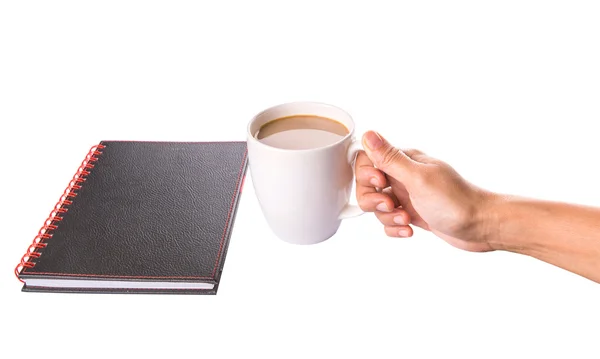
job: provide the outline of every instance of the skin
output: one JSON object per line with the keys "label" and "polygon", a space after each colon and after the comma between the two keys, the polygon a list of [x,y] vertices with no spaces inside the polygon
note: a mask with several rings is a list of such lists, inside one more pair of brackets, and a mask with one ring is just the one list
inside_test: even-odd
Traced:
{"label": "skin", "polygon": [[483,252],[502,250],[530,256],[600,283],[600,209],[572,204],[537,200],[494,193],[471,184],[459,175],[450,165],[414,149],[397,149],[377,133],[369,130],[363,137],[364,152],[358,154],[355,167],[358,205],[366,212],[373,212],[382,224],[387,235],[393,237],[412,237],[414,225],[431,232],[453,246],[470,252]]}

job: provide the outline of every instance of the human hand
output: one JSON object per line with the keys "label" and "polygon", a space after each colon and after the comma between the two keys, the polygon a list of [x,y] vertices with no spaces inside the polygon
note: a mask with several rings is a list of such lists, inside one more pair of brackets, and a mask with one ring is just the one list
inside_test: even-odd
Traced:
{"label": "human hand", "polygon": [[467,251],[480,252],[495,250],[487,241],[489,229],[487,208],[494,199],[494,195],[471,184],[464,179],[450,166],[444,162],[428,156],[419,150],[401,150],[394,147],[377,133],[370,131],[363,136],[363,145],[365,152],[361,151],[357,157],[355,166],[356,178],[356,193],[359,206],[365,211],[374,213],[383,225],[387,235],[393,237],[409,237],[413,235],[411,224],[430,231],[453,246]]}

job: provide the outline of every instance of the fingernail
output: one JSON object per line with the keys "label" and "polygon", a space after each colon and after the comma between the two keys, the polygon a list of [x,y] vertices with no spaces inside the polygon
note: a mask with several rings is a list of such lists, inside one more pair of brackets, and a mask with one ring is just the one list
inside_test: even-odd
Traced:
{"label": "fingernail", "polygon": [[409,233],[408,229],[402,228],[398,230],[398,235],[402,237],[408,237]]}
{"label": "fingernail", "polygon": [[404,218],[401,216],[395,216],[393,219],[394,223],[402,225],[406,225],[408,223],[405,223]]}
{"label": "fingernail", "polygon": [[366,144],[371,150],[375,150],[379,148],[383,143],[381,136],[377,133],[373,131],[370,131],[365,134],[365,140]]}
{"label": "fingernail", "polygon": [[376,187],[378,186],[378,183],[377,178],[373,177],[370,180],[370,184],[371,184]]}
{"label": "fingernail", "polygon": [[377,210],[383,212],[389,212],[390,210],[387,205],[383,202],[379,204],[376,207]]}

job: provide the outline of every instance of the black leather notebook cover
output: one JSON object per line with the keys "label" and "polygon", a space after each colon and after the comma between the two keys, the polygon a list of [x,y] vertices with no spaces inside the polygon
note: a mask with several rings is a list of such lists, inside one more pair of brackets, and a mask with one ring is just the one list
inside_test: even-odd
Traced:
{"label": "black leather notebook cover", "polygon": [[23,291],[140,293],[216,294],[218,288],[247,166],[246,142],[164,142],[104,141],[92,148],[19,264],[15,270],[19,279],[24,282]]}

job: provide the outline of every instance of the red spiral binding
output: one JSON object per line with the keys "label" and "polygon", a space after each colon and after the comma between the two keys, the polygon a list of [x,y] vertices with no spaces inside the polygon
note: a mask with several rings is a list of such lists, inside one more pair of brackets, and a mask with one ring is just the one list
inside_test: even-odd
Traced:
{"label": "red spiral binding", "polygon": [[25,282],[19,278],[19,274],[26,268],[32,268],[36,264],[30,260],[41,257],[41,253],[36,250],[45,248],[47,244],[44,241],[52,237],[52,231],[58,228],[57,223],[64,219],[58,214],[67,212],[69,208],[64,208],[72,203],[72,198],[77,197],[77,192],[73,192],[82,188],[81,184],[86,180],[86,176],[90,174],[89,170],[95,166],[91,163],[98,160],[97,156],[103,153],[98,149],[105,149],[104,145],[99,144],[92,147],[81,164],[43,225],[22,257],[20,262],[15,268],[15,274],[20,282]]}

